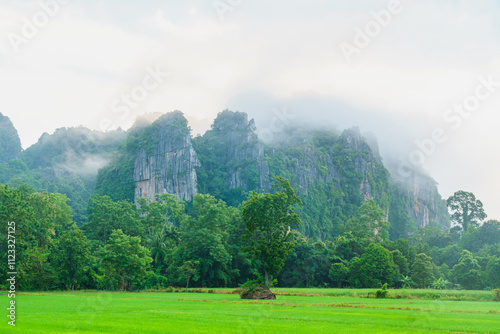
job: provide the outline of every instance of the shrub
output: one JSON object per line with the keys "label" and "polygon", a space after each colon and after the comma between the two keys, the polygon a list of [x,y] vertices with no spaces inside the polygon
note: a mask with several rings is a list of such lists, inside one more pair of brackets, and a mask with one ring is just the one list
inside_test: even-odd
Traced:
{"label": "shrub", "polygon": [[260,280],[258,279],[256,280],[248,280],[243,284],[240,285],[239,294],[241,295],[239,296],[244,295],[255,292],[257,288],[260,284]]}
{"label": "shrub", "polygon": [[496,289],[494,290],[495,294],[495,301],[500,301],[500,289]]}
{"label": "shrub", "polygon": [[381,286],[381,289],[376,291],[376,298],[382,298],[384,299],[388,297],[387,283],[386,283]]}

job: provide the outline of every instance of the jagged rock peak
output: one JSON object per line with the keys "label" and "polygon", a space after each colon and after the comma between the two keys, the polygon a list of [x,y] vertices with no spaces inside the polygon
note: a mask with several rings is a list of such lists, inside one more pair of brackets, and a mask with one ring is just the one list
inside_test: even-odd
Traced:
{"label": "jagged rock peak", "polygon": [[144,197],[154,200],[156,194],[167,193],[175,194],[182,200],[190,200],[193,195],[197,193],[197,179],[196,168],[200,167],[200,163],[191,142],[190,131],[185,117],[179,110],[163,115],[149,127],[145,129],[149,145],[141,148],[136,158],[134,166],[135,198]]}
{"label": "jagged rock peak", "polygon": [[243,130],[250,129],[255,132],[255,124],[253,118],[249,123],[248,119],[248,115],[246,113],[237,111],[235,112],[226,109],[218,114],[211,128],[216,131],[220,131]]}
{"label": "jagged rock peak", "polygon": [[[264,158],[264,147],[259,141],[257,136],[255,123],[253,119],[248,122],[248,115],[243,112],[235,112],[228,110],[224,110],[218,114],[212,125],[212,129],[207,131],[200,142],[200,146],[210,150],[218,163],[226,166],[225,171],[227,175],[227,189],[240,188],[244,190],[260,190],[269,188],[269,170]],[[204,168],[213,168],[208,161]],[[255,174],[257,178],[250,178],[249,174]]]}
{"label": "jagged rock peak", "polygon": [[349,148],[357,152],[365,150],[371,150],[371,149],[366,140],[362,135],[360,131],[359,127],[354,127],[344,130],[340,138],[342,143],[344,147]]}
{"label": "jagged rock peak", "polygon": [[17,159],[22,150],[20,139],[17,131],[10,119],[6,116],[0,113],[0,163],[9,161],[15,159]]}

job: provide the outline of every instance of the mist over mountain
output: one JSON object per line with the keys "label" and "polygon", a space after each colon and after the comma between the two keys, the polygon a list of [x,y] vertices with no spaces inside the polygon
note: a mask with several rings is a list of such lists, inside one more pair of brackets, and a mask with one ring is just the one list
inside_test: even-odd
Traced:
{"label": "mist over mountain", "polygon": [[18,154],[15,158],[0,165],[0,183],[15,186],[25,183],[29,185],[39,192],[49,192],[65,194],[70,200],[69,204],[73,210],[74,220],[78,223],[86,222],[88,198],[93,194],[98,170],[108,164],[113,154],[126,136],[125,132],[120,130],[104,133],[82,127],[58,129],[52,134],[44,133],[36,143]]}
{"label": "mist over mountain", "polygon": [[[95,193],[109,196],[114,200],[126,200],[135,203],[140,196],[154,200],[156,194],[172,193],[182,200],[190,201],[193,195],[199,193],[210,194],[233,206],[238,206],[246,199],[250,191],[271,192],[272,176],[281,176],[288,178],[304,202],[301,232],[310,237],[331,240],[337,235],[339,226],[355,214],[358,207],[367,199],[375,199],[391,222],[392,237],[407,237],[421,227],[427,226],[450,227],[446,204],[442,199],[432,178],[415,168],[410,176],[402,177],[386,160],[391,161],[387,138],[398,134],[387,134],[382,140],[385,146],[379,149],[378,136],[372,132],[362,133],[359,127],[349,127],[345,130],[340,130],[347,122],[345,117],[321,118],[323,110],[313,108],[310,117],[301,117],[286,108],[273,110],[267,114],[256,108],[257,122],[245,113],[226,110],[218,114],[210,129],[203,134],[193,137],[187,120],[181,111],[148,114],[138,119],[129,131],[120,130],[104,133],[82,127],[57,129],[53,134],[43,134],[39,141],[20,154],[18,159],[13,159],[1,166],[0,183],[15,185],[27,183],[39,191],[60,192],[68,196],[76,221],[82,224],[86,219],[87,200]],[[293,107],[302,108],[300,102]],[[14,142],[17,137],[11,132]]]}
{"label": "mist over mountain", "polygon": [[[261,191],[271,191],[272,176],[282,176],[289,179],[304,202],[302,231],[305,235],[328,240],[335,236],[340,225],[355,213],[356,209],[367,199],[373,198],[392,220],[392,229],[394,236],[407,236],[418,228],[426,226],[449,227],[446,205],[439,194],[434,180],[423,173],[415,172],[411,177],[402,179],[391,176],[380,155],[376,138],[373,134],[367,134],[365,139],[358,127],[340,131],[328,125],[294,120],[278,126],[276,121],[270,120],[270,128],[259,131],[255,121],[245,113],[227,110],[220,113],[206,133],[193,138],[189,136],[188,122],[181,112],[168,113],[159,118],[148,127],[131,129],[125,145],[121,147],[114,160],[98,173],[96,191],[101,195],[108,195],[115,200],[137,201],[140,197],[154,198],[156,194],[173,193],[181,199],[189,201],[192,195],[199,193],[208,193],[234,206],[241,204],[252,190]],[[271,117],[284,118],[283,114]]]}

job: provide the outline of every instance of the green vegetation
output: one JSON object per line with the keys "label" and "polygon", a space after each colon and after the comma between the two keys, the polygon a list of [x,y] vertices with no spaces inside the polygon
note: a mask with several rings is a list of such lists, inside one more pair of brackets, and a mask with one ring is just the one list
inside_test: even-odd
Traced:
{"label": "green vegetation", "polygon": [[[203,293],[80,293],[25,293],[17,296],[19,317],[14,328],[5,321],[0,324],[0,332],[5,333],[17,332],[28,333],[136,333],[140,332],[157,333],[226,333],[243,332],[266,333],[270,332],[283,333],[299,332],[304,333],[332,332],[368,333],[498,333],[500,303],[409,299],[381,299],[353,297],[301,296],[280,296],[276,301],[252,301],[240,300],[236,294]],[[345,290],[363,296],[365,291]]]}
{"label": "green vegetation", "polygon": [[277,177],[273,186],[278,191],[273,194],[259,194],[255,192],[251,192],[248,200],[243,204],[242,211],[242,217],[245,230],[243,237],[247,244],[244,249],[252,260],[257,260],[263,263],[265,282],[265,288],[270,289],[269,281],[280,272],[283,267],[286,257],[291,251],[294,244],[291,240],[290,228],[297,228],[300,224],[300,220],[298,214],[294,211],[294,206],[301,206],[302,202],[291,187],[289,181],[281,177]]}
{"label": "green vegetation", "polygon": [[[204,135],[193,138],[192,143],[202,166],[197,169],[198,183],[198,189],[200,193],[210,194],[215,197],[224,201],[229,205],[237,207],[246,199],[250,190],[262,190],[260,187],[258,167],[259,163],[252,152],[259,144],[257,136],[253,134],[249,137],[248,133],[247,114],[225,110],[219,113],[212,126]],[[230,186],[230,182],[234,182],[233,178],[237,174],[242,184]]]}
{"label": "green vegetation", "polygon": [[487,217],[484,211],[482,202],[476,199],[473,193],[458,191],[446,201],[451,213],[451,220],[460,228],[465,232],[472,228],[477,227],[481,221],[482,221]]}
{"label": "green vegetation", "polygon": [[58,128],[53,135],[43,134],[39,141],[9,161],[0,164],[0,183],[16,187],[23,184],[27,184],[38,192],[61,193],[68,197],[74,220],[79,226],[87,220],[87,204],[89,199],[93,194],[96,182],[95,178],[98,168],[103,167],[109,160],[111,156],[125,136],[124,132],[120,130],[106,133],[106,134],[81,127],[77,128]]}
{"label": "green vegetation", "polygon": [[[189,287],[233,288],[262,275],[266,284],[275,279],[277,287],[333,287],[378,289],[386,284],[388,288],[480,289],[490,291],[500,286],[500,221],[487,220],[481,202],[470,193],[459,191],[448,200],[452,220],[458,227],[448,228],[449,217],[441,219],[436,215],[442,200],[432,192],[417,205],[428,210],[438,221],[426,221],[430,225],[417,230],[407,205],[416,199],[403,185],[391,183],[387,170],[357,129],[346,130],[340,135],[330,131],[290,129],[278,142],[268,145],[260,143],[246,114],[226,110],[218,115],[210,131],[192,140],[202,165],[198,172],[200,192],[188,202],[179,201],[174,194],[157,194],[154,201],[141,197],[134,204],[134,163],[140,151],[148,158],[162,145],[187,148],[190,130],[182,113],[177,111],[164,115],[150,125],[137,123],[129,132],[118,131],[105,134],[83,128],[59,129],[52,135],[43,134],[39,142],[20,154],[19,158],[0,164],[0,187],[0,222],[16,221],[18,231],[16,235],[17,265],[21,274],[18,287],[24,291],[83,289],[135,290]],[[6,287],[6,253],[0,256],[0,287]],[[0,224],[0,243],[6,245],[6,224]],[[186,173],[173,168],[161,172],[169,175]],[[275,174],[279,184],[277,190],[271,187],[270,181]],[[95,176],[97,169],[109,161],[107,165]]]}
{"label": "green vegetation", "polygon": [[[277,192],[270,194],[251,193],[247,202],[240,208],[235,208],[209,195],[196,194],[190,204],[179,201],[176,196],[168,194],[157,195],[155,203],[143,198],[138,207],[127,201],[114,201],[108,196],[93,196],[90,201],[89,221],[80,228],[71,220],[71,210],[64,195],[37,192],[26,185],[15,188],[0,186],[0,219],[5,222],[16,221],[16,238],[17,262],[20,276],[18,288],[23,291],[82,289],[136,290],[180,286],[236,287],[263,273],[266,283],[275,278],[277,287],[333,287],[378,288],[386,283],[389,288],[410,287],[445,289],[481,289],[490,290],[500,287],[499,275],[500,269],[500,222],[489,221],[478,227],[472,227],[461,236],[433,227],[423,228],[410,239],[387,240],[379,206],[369,199],[357,209],[359,214],[342,225],[342,234],[333,241],[323,241],[303,236],[299,231],[293,230],[300,222],[295,211],[300,201],[286,179],[277,178]],[[2,279],[6,278],[6,253],[1,256]],[[7,224],[2,224],[0,239],[5,246]],[[465,248],[474,244],[473,252]]]}

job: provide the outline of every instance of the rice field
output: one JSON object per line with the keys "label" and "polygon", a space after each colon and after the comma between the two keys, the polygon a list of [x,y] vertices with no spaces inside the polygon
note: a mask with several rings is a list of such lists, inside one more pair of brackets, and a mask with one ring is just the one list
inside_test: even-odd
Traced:
{"label": "rice field", "polygon": [[[333,289],[272,289],[278,295],[277,300],[271,301],[240,300],[237,294],[227,294],[231,290],[216,289],[207,294],[198,289],[191,292],[141,292],[133,293],[111,292],[55,292],[21,293],[16,296],[16,327],[8,325],[9,318],[4,316],[0,329],[1,333],[296,333],[500,333],[500,302],[495,302],[491,291],[466,291],[406,290],[408,298],[395,298],[383,299],[367,298],[368,293],[375,290]],[[9,300],[4,292],[1,297],[6,316]],[[403,290],[391,290],[391,295],[402,294]],[[433,297],[424,300],[424,296]],[[451,297],[455,300],[445,300]]]}

